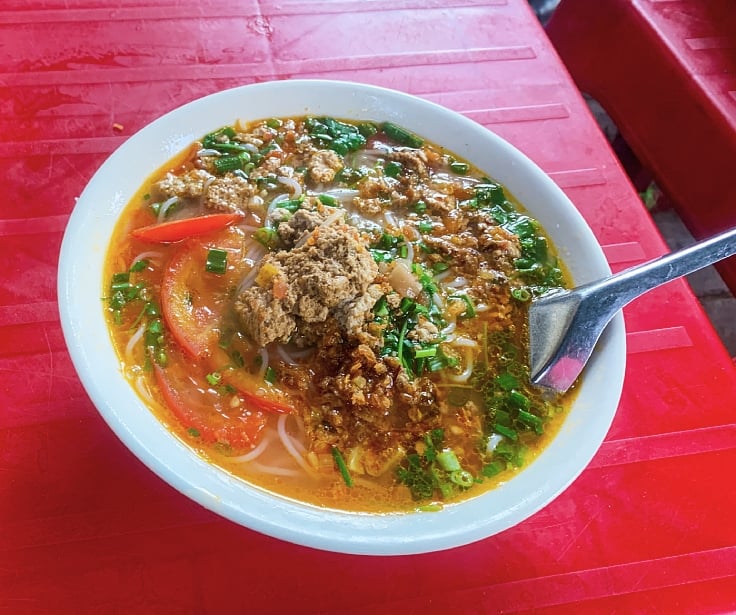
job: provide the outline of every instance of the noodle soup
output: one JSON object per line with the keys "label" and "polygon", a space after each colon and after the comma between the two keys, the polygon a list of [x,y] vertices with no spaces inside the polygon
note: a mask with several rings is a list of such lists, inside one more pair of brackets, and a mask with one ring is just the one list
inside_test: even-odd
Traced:
{"label": "noodle soup", "polygon": [[108,323],[124,372],[144,402],[169,429],[208,460],[248,482],[288,498],[340,510],[385,512],[434,509],[493,487],[526,466],[556,433],[572,396],[547,398],[529,384],[526,343],[526,311],[532,297],[567,282],[543,230],[499,184],[451,153],[392,123],[351,122],[325,117],[277,118],[225,127],[208,134],[151,176],[125,209],[118,224],[107,256],[105,298]]}

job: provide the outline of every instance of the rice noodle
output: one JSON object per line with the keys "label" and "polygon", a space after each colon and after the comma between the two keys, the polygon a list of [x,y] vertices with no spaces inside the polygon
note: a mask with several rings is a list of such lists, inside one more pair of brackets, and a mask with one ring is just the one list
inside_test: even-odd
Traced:
{"label": "rice noodle", "polygon": [[238,294],[246,290],[252,286],[257,276],[259,269],[258,264],[262,259],[266,253],[266,249],[260,244],[254,241],[253,244],[243,257],[243,260],[252,264],[251,269],[241,281],[238,287],[237,292]]}
{"label": "rice noodle", "polygon": [[243,257],[243,259],[256,263],[260,261],[266,253],[266,248],[261,244],[256,241],[254,241],[252,246],[251,246]]}
{"label": "rice noodle", "polygon": [[489,453],[493,452],[498,444],[503,440],[503,436],[499,434],[494,433],[489,437],[486,451]]}
{"label": "rice noodle", "polygon": [[258,229],[260,227],[245,224],[242,224],[238,225],[238,229],[239,228],[245,232],[251,233],[255,233]]}
{"label": "rice noodle", "polygon": [[413,245],[409,242],[405,242],[405,244],[407,251],[406,257],[400,259],[406,265],[408,270],[411,272],[414,259],[415,253]]}
{"label": "rice noodle", "polygon": [[280,194],[273,198],[269,205],[267,209],[266,216],[266,221],[265,225],[269,228],[271,224],[270,217],[273,211],[274,211],[278,204],[284,201],[289,200],[289,195],[285,194]]}
{"label": "rice noodle", "polygon": [[466,278],[462,276],[458,276],[452,281],[445,284],[445,286],[456,288],[462,288],[467,286],[467,282]]}
{"label": "rice noodle", "polygon": [[345,215],[345,211],[341,209],[336,211],[331,214],[321,223],[310,232],[303,235],[294,245],[294,249],[298,248],[305,244],[308,240],[314,233],[317,229],[328,226],[337,220]]}
{"label": "rice noodle", "polygon": [[149,406],[155,405],[154,400],[145,382],[145,376],[142,374],[135,379],[134,384],[136,390],[139,394]]}
{"label": "rice noodle", "polygon": [[440,331],[441,334],[445,336],[453,333],[456,327],[456,321],[451,321],[453,322],[448,323],[448,325]]}
{"label": "rice noodle", "polygon": [[478,348],[478,344],[475,340],[465,337],[459,336],[454,338],[453,345],[461,347],[474,348]]}
{"label": "rice noodle", "polygon": [[262,464],[257,461],[253,461],[248,465],[253,469],[261,473],[282,476],[298,477],[302,473],[297,470],[275,466],[270,466]]}
{"label": "rice noodle", "polygon": [[156,251],[146,251],[137,255],[132,259],[131,259],[129,267],[132,267],[135,263],[143,260],[154,261],[155,264],[160,264],[160,262],[163,258],[163,253]]}
{"label": "rice noodle", "polygon": [[444,310],[444,301],[441,296],[437,293],[434,293],[432,299],[434,303],[440,310]]}
{"label": "rice noodle", "polygon": [[480,303],[475,306],[475,310],[477,313],[481,313],[489,310],[490,306],[486,304]]}
{"label": "rice noodle", "polygon": [[308,465],[296,447],[290,435],[286,431],[286,421],[289,415],[283,413],[279,418],[277,424],[277,431],[282,442],[287,451],[299,465],[303,469],[309,474],[312,474],[312,470]]}
{"label": "rice noodle", "polygon": [[239,285],[237,291],[237,295],[245,291],[251,287],[255,281],[259,270],[259,267],[254,264],[254,265],[248,273],[242,280]]}
{"label": "rice noodle", "polygon": [[228,458],[228,461],[235,463],[239,463],[250,462],[254,460],[262,454],[273,440],[276,436],[270,431],[269,433],[265,434],[257,446],[247,453],[242,455]]}
{"label": "rice noodle", "polygon": [[384,157],[388,150],[384,151],[377,149],[371,149],[359,151],[354,154],[351,162],[351,166],[357,168],[364,166],[368,167],[372,167],[383,157]]}
{"label": "rice noodle", "polygon": [[385,212],[384,210],[384,217],[386,221],[387,224],[395,228],[399,228],[399,226],[398,222],[395,217],[390,211],[386,210]]}
{"label": "rice noodle", "polygon": [[[443,282],[445,279],[454,274],[454,273],[451,268],[446,269],[446,270],[436,274],[434,274],[433,278],[435,282]],[[448,287],[451,284],[447,284]]]}
{"label": "rice noodle", "polygon": [[351,203],[353,198],[360,195],[360,191],[359,190],[343,188],[334,189],[322,192],[323,195],[329,196],[336,199],[342,204]]}
{"label": "rice noodle", "polygon": [[161,204],[159,210],[157,218],[157,222],[160,223],[165,219],[167,213],[171,206],[178,202],[179,198],[175,196],[172,196]]}
{"label": "rice noodle", "polygon": [[251,143],[245,142],[247,143],[242,143],[242,145],[247,151],[251,153],[258,154],[259,152],[258,147],[252,143]]}
{"label": "rice noodle", "polygon": [[259,351],[261,361],[258,373],[256,375],[257,379],[262,380],[264,377],[267,369],[269,365],[269,353],[266,347],[262,347]]}
{"label": "rice noodle", "polygon": [[466,366],[463,371],[459,374],[454,374],[449,376],[449,378],[452,382],[459,383],[463,383],[467,381],[471,375],[473,371],[474,366],[474,362],[471,349],[467,349],[465,353]]}
{"label": "rice noodle", "polygon": [[127,362],[132,363],[134,362],[133,351],[138,342],[140,341],[144,334],[146,323],[142,323],[128,341],[125,348],[124,355]]}
{"label": "rice noodle", "polygon": [[199,157],[217,156],[218,157],[222,155],[222,153],[215,149],[207,148],[203,148],[198,150],[196,154]]}
{"label": "rice noodle", "polygon": [[280,176],[276,178],[278,182],[292,189],[292,198],[297,199],[302,195],[302,187],[298,181],[290,177]]}
{"label": "rice noodle", "polygon": [[299,359],[305,358],[313,353],[314,349],[310,348],[298,351],[287,351],[283,344],[276,344],[276,350],[280,357],[289,365],[296,365],[299,363]]}

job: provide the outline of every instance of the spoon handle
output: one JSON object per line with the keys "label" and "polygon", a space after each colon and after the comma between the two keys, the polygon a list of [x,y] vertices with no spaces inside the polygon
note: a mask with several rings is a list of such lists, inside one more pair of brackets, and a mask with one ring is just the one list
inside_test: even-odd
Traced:
{"label": "spoon handle", "polygon": [[613,316],[617,311],[642,294],[676,278],[689,274],[726,258],[736,253],[736,227],[725,232],[681,250],[673,252],[653,260],[625,270],[607,278],[580,287],[581,294],[585,297],[595,294],[604,294],[609,298],[604,303],[607,311]]}
{"label": "spoon handle", "polygon": [[635,298],[665,283],[736,254],[736,227],[719,235],[600,280],[586,284],[569,291],[554,292],[533,301],[529,311],[530,351],[531,382],[560,391],[566,391],[580,374],[603,330],[617,312]]}

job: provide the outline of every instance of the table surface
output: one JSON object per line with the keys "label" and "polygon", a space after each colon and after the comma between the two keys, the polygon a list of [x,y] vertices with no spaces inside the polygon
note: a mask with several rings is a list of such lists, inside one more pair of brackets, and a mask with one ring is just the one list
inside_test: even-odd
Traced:
{"label": "table surface", "polygon": [[63,341],[57,312],[55,278],[61,236],[76,198],[101,162],[127,137],[164,112],[211,92],[256,81],[302,77],[359,81],[410,92],[462,112],[515,144],[554,178],[588,220],[615,271],[664,253],[664,244],[524,0],[285,0],[271,3],[264,0],[5,0],[0,9],[0,146],[4,195],[0,212],[0,613],[188,613],[192,612],[427,613],[535,612],[540,613],[716,613],[736,606],[736,490],[730,488],[736,461],[736,370],[684,280],[673,282],[632,303],[626,310],[628,361],[623,398],[608,437],[588,468],[561,496],[527,521],[487,540],[442,553],[390,558],[347,556],[299,547],[254,533],[206,511],[163,483],[128,452],[99,417],[76,376]]}

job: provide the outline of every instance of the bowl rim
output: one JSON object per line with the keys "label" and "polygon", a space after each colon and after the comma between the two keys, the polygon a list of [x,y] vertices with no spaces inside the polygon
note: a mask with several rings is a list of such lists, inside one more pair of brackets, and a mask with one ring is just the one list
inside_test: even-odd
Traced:
{"label": "bowl rim", "polygon": [[[549,212],[545,202],[538,211],[530,209],[553,238],[563,232],[586,247],[581,272],[572,271],[576,285],[611,272],[590,227],[561,189],[528,156],[494,133],[466,117],[427,100],[398,91],[356,82],[301,79],[258,83],[231,88],[196,99],[161,116],[131,136],[104,161],[80,195],[67,224],[60,251],[57,287],[62,330],[74,367],[97,410],[123,444],[160,478],[209,510],[260,533],[305,546],[343,553],[379,555],[402,555],[437,551],[468,544],[510,528],[540,510],[567,488],[587,466],[608,432],[621,396],[626,360],[624,320],[620,312],[608,326],[584,375],[580,391],[589,407],[567,418],[559,434],[537,458],[512,479],[493,490],[443,508],[441,512],[381,514],[344,512],[296,502],[249,484],[206,462],[165,428],[144,405],[123,376],[106,328],[99,293],[103,292],[102,264],[116,216],[151,172],[202,135],[239,118],[230,116],[236,109],[294,109],[291,113],[250,114],[247,120],[313,114],[340,115],[329,109],[346,109],[345,119],[365,111],[374,115],[363,119],[393,121],[474,162],[489,155],[497,166],[491,177],[522,172],[520,181],[502,181],[526,208],[544,198],[554,205]],[[564,436],[573,445],[566,456],[558,454],[556,442]],[[456,135],[443,142],[431,137],[450,127]],[[593,387],[606,388],[602,404]],[[582,427],[588,428],[582,441],[576,440]],[[563,253],[571,248],[563,243],[557,247]],[[545,480],[541,464],[549,464]],[[288,96],[299,101],[288,107]],[[504,507],[493,508],[500,502],[512,502]],[[149,167],[151,158],[162,162]]]}

